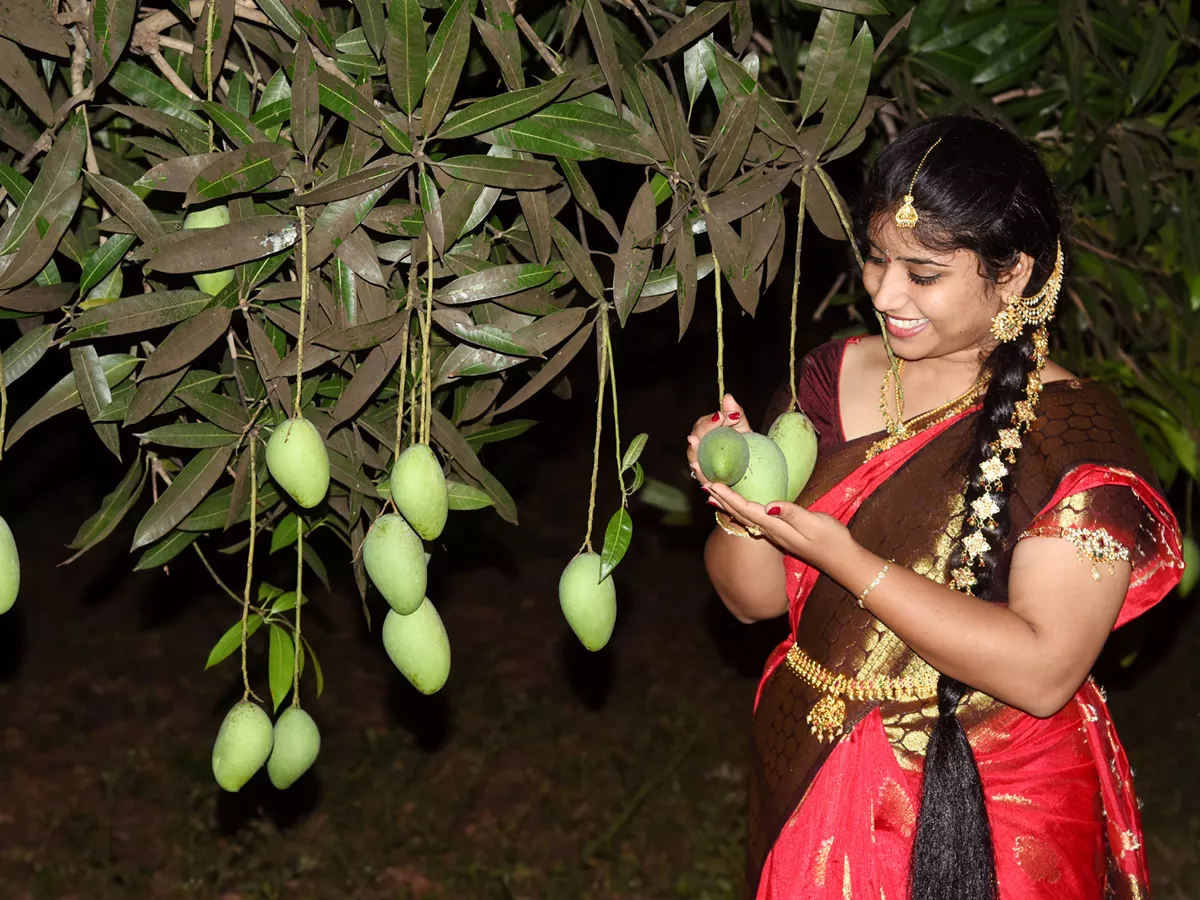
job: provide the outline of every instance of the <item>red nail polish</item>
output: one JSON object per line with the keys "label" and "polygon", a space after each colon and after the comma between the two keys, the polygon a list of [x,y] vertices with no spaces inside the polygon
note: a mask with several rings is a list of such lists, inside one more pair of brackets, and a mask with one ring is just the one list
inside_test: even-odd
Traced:
{"label": "red nail polish", "polygon": [[721,414],[722,413],[718,412],[713,414],[712,419],[713,422],[719,422],[721,418]]}
{"label": "red nail polish", "polygon": [[777,505],[772,505],[767,507],[766,512],[768,515],[778,517],[781,513],[781,507]]}
{"label": "red nail polish", "polygon": [[732,421],[737,421],[741,419],[741,414],[737,412],[733,412],[729,414],[729,419]]}
{"label": "red nail polish", "polygon": [[720,507],[720,503],[714,498],[710,496],[706,501],[710,505],[716,507]]}

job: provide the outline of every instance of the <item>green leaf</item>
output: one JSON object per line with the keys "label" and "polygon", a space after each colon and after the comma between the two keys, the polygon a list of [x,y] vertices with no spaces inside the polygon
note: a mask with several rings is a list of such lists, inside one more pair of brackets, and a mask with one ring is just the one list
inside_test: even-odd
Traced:
{"label": "green leaf", "polygon": [[133,295],[119,299],[109,304],[87,310],[74,319],[74,329],[63,341],[74,341],[88,338],[136,333],[178,322],[196,315],[210,303],[212,297],[193,288]]}
{"label": "green leaf", "polygon": [[627,216],[614,264],[613,290],[614,302],[620,323],[624,326],[629,315],[638,299],[652,263],[653,249],[640,247],[656,232],[656,209],[653,198],[653,190],[649,182],[645,182],[636,195]]}
{"label": "green leaf", "polygon": [[852,125],[862,109],[869,83],[874,49],[874,42],[868,26],[864,22],[842,62],[824,114],[822,126],[828,128],[820,153],[836,146]]}
{"label": "green leaf", "polygon": [[971,83],[979,85],[998,79],[1015,72],[1038,57],[1049,43],[1058,29],[1057,23],[1051,23],[1041,27],[1026,31],[1016,40],[1008,44],[987,64],[981,67],[971,78]]}
{"label": "green leaf", "polygon": [[178,399],[214,424],[226,430],[240,434],[248,427],[250,420],[245,410],[240,404],[229,398],[219,394],[191,389],[181,389],[177,394]]}
{"label": "green leaf", "polygon": [[235,194],[252,192],[274,180],[283,171],[294,151],[289,147],[268,142],[251,144],[223,155],[197,175],[187,194],[184,204],[189,205],[202,199],[215,200]]}
{"label": "green leaf", "polygon": [[434,311],[434,322],[464,341],[499,353],[517,356],[541,356],[537,350],[520,342],[512,333],[494,325],[486,324],[475,324],[464,311],[453,309]]}
{"label": "green leaf", "polygon": [[185,422],[171,425],[161,426],[136,435],[141,440],[169,447],[199,449],[221,447],[238,442],[239,435],[225,430],[213,424]]}
{"label": "green leaf", "polygon": [[646,445],[649,435],[646,433],[640,433],[631,440],[622,459],[621,466],[622,471],[631,469],[638,461]]}
{"label": "green leaf", "polygon": [[312,227],[308,237],[308,263],[311,268],[320,266],[362,222],[375,204],[389,188],[389,183],[352,197],[328,203]]}
{"label": "green leaf", "polygon": [[373,53],[377,58],[382,56],[386,37],[387,22],[383,5],[379,0],[353,0],[364,35]]}
{"label": "green leaf", "polygon": [[[180,532],[198,533],[228,527],[248,521],[250,510],[248,484],[245,496],[238,505],[238,513],[230,513],[234,502],[234,484],[215,491],[197,506],[195,510],[177,527]],[[280,500],[280,496],[272,481],[263,479],[260,473],[257,503],[258,515],[261,516]]]}
{"label": "green leaf", "polygon": [[[82,400],[72,372],[61,379],[23,415],[14,424],[8,433],[5,449],[11,448],[21,436],[37,425],[58,414],[82,405]],[[110,389],[126,378],[140,362],[138,358],[127,354],[119,353],[98,357],[105,376],[105,381]]]}
{"label": "green leaf", "polygon": [[516,525],[518,521],[516,505],[508,491],[504,487],[488,470],[483,467],[474,451],[450,421],[435,408],[431,412],[431,431],[433,439],[445,452],[452,456],[465,473],[479,483],[495,504],[498,513],[504,520]]}
{"label": "green leaf", "polygon": [[705,0],[672,25],[658,38],[642,58],[649,60],[672,55],[695,41],[713,29],[725,16],[733,5],[733,2],[716,2]]}
{"label": "green leaf", "polygon": [[587,325],[580,329],[531,379],[495,410],[495,414],[499,415],[511,411],[549,384],[555,381],[565,368],[581,350],[590,338],[595,327],[595,318]]}
{"label": "green leaf", "polygon": [[232,311],[224,306],[205,309],[195,316],[182,322],[172,330],[149,358],[140,375],[142,379],[165,374],[188,365],[224,334],[229,325]]}
{"label": "green leaf", "polygon": [[537,262],[544,264],[550,260],[553,238],[551,228],[552,215],[550,211],[548,193],[545,189],[532,191],[522,190],[518,192],[518,199],[528,228],[534,243]]}
{"label": "green leaf", "polygon": [[866,16],[873,15],[886,15],[889,11],[880,0],[804,0],[808,5]]}
{"label": "green leaf", "polygon": [[435,291],[435,299],[442,304],[453,305],[469,304],[491,299],[544,284],[558,271],[557,266],[529,263],[495,266],[473,274],[461,277]]}
{"label": "green leaf", "polygon": [[427,58],[431,60],[421,113],[421,126],[425,134],[433,134],[441,123],[453,100],[467,55],[470,41],[470,11],[468,5],[461,0],[456,0],[438,28]]}
{"label": "green leaf", "polygon": [[91,185],[118,217],[128,225],[143,242],[153,243],[163,234],[163,230],[157,219],[141,199],[129,188],[105,176],[88,173],[87,177]]}
{"label": "green leaf", "polygon": [[[54,105],[42,82],[38,77],[31,64],[16,44],[0,37],[0,81],[7,85],[18,98],[46,125],[53,125],[55,117]],[[100,0],[96,7],[98,10],[105,0]]]}
{"label": "green leaf", "polygon": [[[243,627],[242,622],[238,621],[227,630],[212,648],[205,665],[206,670],[218,664],[228,657],[236,650],[240,649],[242,642]],[[255,633],[263,623],[263,617],[257,613],[248,615],[245,627],[247,639]]]}
{"label": "green leaf", "polygon": [[431,174],[422,166],[418,177],[419,189],[419,198],[426,230],[432,242],[433,248],[438,256],[443,256],[446,246],[444,222],[440,198],[435,181]]}
{"label": "green leaf", "polygon": [[824,9],[821,13],[811,44],[801,83],[800,99],[800,109],[802,121],[817,112],[827,100],[836,81],[853,38],[853,15],[828,9]]}
{"label": "green leaf", "polygon": [[710,193],[719,191],[737,174],[743,161],[755,128],[757,113],[757,90],[747,97],[734,97],[723,106],[714,129],[709,152],[715,159],[707,175],[707,189]]}
{"label": "green leaf", "polygon": [[261,215],[242,219],[220,227],[182,231],[167,235],[145,253],[136,253],[134,258],[147,257],[147,268],[157,271],[178,274],[218,270],[276,254],[291,247],[299,238],[298,222],[293,216]]}
{"label": "green leaf", "polygon": [[1133,72],[1129,90],[1131,109],[1137,109],[1148,96],[1172,62],[1175,57],[1168,50],[1172,43],[1169,39],[1167,17],[1161,15],[1155,17],[1154,30],[1150,40],[1145,43]]}
{"label": "green leaf", "polygon": [[109,536],[126,514],[139,500],[144,488],[148,469],[142,457],[139,453],[134,462],[117,486],[102,499],[99,509],[81,525],[68,547],[78,551],[60,565],[69,564]]}
{"label": "green leaf", "polygon": [[679,326],[679,340],[683,337],[691,321],[694,311],[698,282],[694,237],[691,228],[686,226],[679,229],[676,242],[675,263],[677,271]]}
{"label": "green leaf", "polygon": [[421,8],[417,0],[390,0],[384,54],[387,65],[387,75],[396,103],[407,116],[415,111],[424,89],[426,77],[426,24],[423,19]]}
{"label": "green leaf", "polygon": [[595,144],[583,138],[566,134],[531,117],[483,134],[479,139],[510,149],[543,154],[567,159],[584,161],[596,159],[601,155]]}
{"label": "green leaf", "polygon": [[198,131],[207,130],[204,121],[192,111],[193,104],[190,98],[169,83],[138,64],[127,60],[120,63],[111,74],[109,83],[114,89],[128,97],[136,104],[164,113],[179,120]]}
{"label": "green leaf", "polygon": [[151,168],[135,181],[132,187],[171,192],[186,193],[196,177],[210,165],[225,156],[225,153],[213,152],[172,158]]}
{"label": "green leaf", "polygon": [[559,164],[568,181],[572,194],[581,207],[603,224],[615,241],[619,240],[620,232],[613,217],[601,206],[593,188],[583,174],[581,168],[575,160],[563,158],[559,160]]}
{"label": "green leaf", "polygon": [[449,478],[446,483],[449,509],[459,511],[483,509],[494,505],[492,500],[487,493],[476,487]]}
{"label": "green leaf", "polygon": [[[299,535],[299,517],[294,513],[289,513],[279,521],[272,534],[270,553],[274,554],[279,550],[289,547],[296,543]],[[294,604],[294,591],[293,596],[293,606]]]}
{"label": "green leaf", "polygon": [[512,190],[530,191],[550,187],[562,180],[553,166],[545,162],[503,158],[485,155],[464,155],[437,161],[433,164],[454,178]]}
{"label": "green leaf", "polygon": [[615,106],[619,109],[621,105],[621,66],[615,44],[612,25],[598,0],[582,0],[584,20],[595,52],[596,58],[602,70]]}
{"label": "green leaf", "polygon": [[627,510],[622,506],[610,519],[605,532],[605,537],[601,557],[600,571],[599,576],[601,580],[610,575],[623,559],[631,542],[633,526],[632,520]]}
{"label": "green leaf", "polygon": [[79,347],[72,347],[69,352],[76,385],[84,408],[90,420],[96,421],[100,409],[108,404],[112,398],[103,367],[99,361],[99,357],[93,344]]}
{"label": "green leaf", "polygon": [[209,93],[220,77],[234,23],[235,13],[235,0],[205,0],[195,28],[195,45],[191,59],[191,72],[202,93]]}
{"label": "green leaf", "polygon": [[344,178],[338,178],[316,186],[310,191],[296,194],[296,204],[311,206],[349,199],[379,188],[387,188],[413,164],[411,158],[393,156],[386,160],[378,162]]}
{"label": "green leaf", "polygon": [[56,325],[52,323],[34,328],[24,334],[13,343],[2,355],[3,382],[6,387],[11,385],[37,363],[41,359],[52,344]]}
{"label": "green leaf", "polygon": [[447,118],[437,133],[438,137],[446,140],[478,134],[524,117],[549,103],[566,89],[573,76],[568,74],[556,77],[538,86],[507,93],[477,101]]}
{"label": "green leaf", "polygon": [[197,540],[200,536],[200,532],[192,532],[174,531],[147,549],[141,556],[132,571],[143,571],[165,565]]}
{"label": "green leaf", "polygon": [[71,116],[46,155],[33,186],[18,208],[0,227],[0,257],[13,253],[39,218],[44,218],[47,206],[80,177],[86,140],[86,131],[79,114]]}
{"label": "green leaf", "polygon": [[302,37],[297,44],[290,101],[292,139],[299,152],[307,158],[313,148],[320,129],[320,113],[319,108],[321,104],[320,71],[307,40]]}
{"label": "green leaf", "polygon": [[233,451],[233,446],[227,446],[203,449],[192,457],[138,524],[131,549],[136,549],[158,540],[178,525],[207,495],[220,477]]}
{"label": "green leaf", "polygon": [[583,289],[596,300],[604,300],[604,287],[599,274],[587,253],[571,233],[557,220],[552,220],[551,225],[555,243],[571,271]]}
{"label": "green leaf", "polygon": [[[373,135],[381,135],[382,114],[376,109],[371,99],[352,87],[324,72],[318,72],[320,105],[349,123]],[[405,148],[400,148],[397,152],[412,152],[411,144]]]}
{"label": "green leaf", "polygon": [[705,46],[704,42],[698,42],[684,52],[683,62],[685,82],[689,101],[687,118],[690,120],[695,104],[708,80],[707,71],[704,65],[703,55]]}
{"label": "green leaf", "polygon": [[[307,657],[311,659],[316,680],[316,687],[318,699],[322,695],[324,686],[324,679],[323,672],[316,654],[307,638],[302,635],[301,638],[302,643],[307,653]],[[370,621],[368,617],[367,625],[370,626]],[[304,656],[301,657],[303,662]]]}
{"label": "green leaf", "polygon": [[271,622],[270,628],[269,655],[268,659],[269,681],[274,710],[277,710],[293,686],[293,678],[295,655],[295,649],[290,634],[281,627]]}

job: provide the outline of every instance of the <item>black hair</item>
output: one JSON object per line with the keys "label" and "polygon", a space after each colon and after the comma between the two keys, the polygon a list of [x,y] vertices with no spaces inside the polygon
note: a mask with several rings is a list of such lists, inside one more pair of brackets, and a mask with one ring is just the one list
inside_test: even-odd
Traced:
{"label": "black hair", "polygon": [[[1023,252],[1034,261],[1024,295],[1037,294],[1055,268],[1058,242],[1064,239],[1062,200],[1033,147],[1005,128],[974,116],[950,116],[931,120],[906,131],[882,151],[869,178],[859,209],[860,241],[872,223],[897,212],[910,190],[919,217],[913,235],[920,244],[938,253],[964,249],[977,256],[981,274],[995,283],[1011,270]],[[943,674],[938,681],[938,718],[926,751],[921,804],[909,873],[910,900],[996,900],[998,892],[992,834],[975,757],[956,712],[969,687]],[[966,460],[967,484],[964,510],[987,490],[978,472],[1000,430],[1010,427],[1015,404],[1024,398],[1027,379],[1034,366],[1033,330],[1027,326],[1015,341],[998,344],[983,362],[991,377]],[[1010,471],[1001,490],[993,493],[1000,510],[983,530],[991,548],[974,572],[977,580],[972,592],[984,600],[994,599],[993,576],[1009,532]],[[961,546],[951,556],[950,568],[960,566]]]}

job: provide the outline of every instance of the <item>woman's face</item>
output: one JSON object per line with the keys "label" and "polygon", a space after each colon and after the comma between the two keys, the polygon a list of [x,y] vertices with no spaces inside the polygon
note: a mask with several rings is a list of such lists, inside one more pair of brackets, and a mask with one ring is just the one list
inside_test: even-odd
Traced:
{"label": "woman's face", "polygon": [[982,275],[978,257],[970,251],[934,252],[918,243],[911,229],[898,229],[890,217],[881,217],[870,232],[863,279],[874,306],[883,316],[895,354],[909,360],[939,358],[978,358],[979,353],[989,351],[995,342],[990,333],[991,321],[1009,295],[1022,291],[1029,276],[1030,259],[1025,255],[1001,286]]}

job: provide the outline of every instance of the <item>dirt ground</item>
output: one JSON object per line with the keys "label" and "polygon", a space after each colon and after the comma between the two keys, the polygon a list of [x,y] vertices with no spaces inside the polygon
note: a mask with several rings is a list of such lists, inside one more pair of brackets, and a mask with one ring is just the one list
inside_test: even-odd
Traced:
{"label": "dirt ground", "polygon": [[[607,650],[590,655],[572,638],[557,608],[556,579],[582,539],[591,440],[588,379],[577,376],[574,402],[546,399],[528,412],[543,423],[509,447],[489,447],[487,460],[519,500],[523,524],[514,529],[487,512],[455,514],[435,554],[430,592],[451,634],[454,659],[450,683],[434,698],[417,695],[390,665],[346,575],[336,575],[333,591],[317,590],[304,622],[326,672],[326,692],[318,699],[309,685],[304,702],[321,727],[324,742],[316,768],[288,792],[276,792],[262,773],[238,795],[223,794],[211,779],[210,747],[224,712],[240,695],[235,661],[204,672],[208,648],[239,614],[189,554],[162,571],[131,575],[126,550],[134,521],[71,567],[57,568],[77,527],[122,473],[74,413],[28,436],[0,467],[0,507],[21,542],[25,585],[17,609],[0,619],[0,898],[16,900],[139,898],[525,899],[734,898],[741,881],[746,744],[755,677],[779,625],[741,626],[719,607],[704,576],[699,553],[709,520],[698,498],[692,527],[661,526],[654,510],[636,506],[634,545],[618,571],[619,625]],[[1200,898],[1200,814],[1195,747],[1200,736],[1200,617],[1171,600],[1148,618],[1146,647],[1130,669],[1118,668],[1127,646],[1106,652],[1100,674],[1137,773],[1157,898]],[[630,346],[628,358],[670,361],[674,371],[703,372],[703,386],[645,361],[623,379],[623,434],[652,433],[644,460],[650,474],[686,488],[682,437],[712,399],[704,331],[681,357],[652,341]],[[729,378],[756,416],[778,374],[748,366]],[[732,324],[731,352],[753,359],[749,326]],[[265,640],[250,659],[258,690],[265,696]],[[616,501],[608,471],[597,514],[603,523]],[[290,553],[261,569],[286,587]],[[333,573],[345,571],[338,544],[321,547]],[[239,584],[239,560],[221,559],[220,572]]]}

